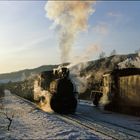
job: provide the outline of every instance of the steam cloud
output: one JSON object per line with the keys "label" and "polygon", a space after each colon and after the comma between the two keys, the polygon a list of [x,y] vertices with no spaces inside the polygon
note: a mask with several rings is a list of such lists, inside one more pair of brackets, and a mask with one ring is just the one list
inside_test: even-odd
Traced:
{"label": "steam cloud", "polygon": [[[91,60],[93,56],[97,53],[101,51],[101,48],[99,44],[90,44],[90,45],[86,47],[87,48],[83,50],[82,53],[81,53],[77,56],[73,57],[72,61],[71,59],[71,64],[67,67],[69,68],[73,67],[73,66],[78,64],[82,62],[86,62],[90,60],[90,58]],[[82,65],[82,68],[85,68],[87,66],[83,67]]]}
{"label": "steam cloud", "polygon": [[80,1],[48,1],[45,6],[46,14],[46,15],[49,19],[54,21],[54,23],[53,25],[57,26],[59,29],[59,46],[61,53],[61,59],[62,63],[67,62],[68,62],[71,49],[72,49],[72,46],[78,33],[82,31],[86,31],[88,27],[88,17],[95,11],[92,7],[92,5],[96,2],[94,1],[82,1],[78,0]]}
{"label": "steam cloud", "polygon": [[40,100],[38,104],[38,107],[42,109],[43,111],[52,113],[53,111],[50,106],[51,94],[48,92],[50,91],[44,90],[43,91],[39,84],[39,82],[40,81],[36,80],[34,82],[34,100],[36,101],[40,99],[42,98],[40,97],[44,97],[44,101]]}
{"label": "steam cloud", "polygon": [[76,84],[78,92],[81,93],[85,92],[88,87],[88,80],[91,76],[91,73],[87,73],[86,75],[82,76],[80,76],[80,71],[84,70],[88,65],[88,62],[87,61],[92,58],[94,54],[99,52],[100,50],[101,52],[101,48],[100,45],[96,44],[90,44],[80,55],[75,58],[74,59],[70,65],[68,65],[68,67],[70,70],[71,78]]}

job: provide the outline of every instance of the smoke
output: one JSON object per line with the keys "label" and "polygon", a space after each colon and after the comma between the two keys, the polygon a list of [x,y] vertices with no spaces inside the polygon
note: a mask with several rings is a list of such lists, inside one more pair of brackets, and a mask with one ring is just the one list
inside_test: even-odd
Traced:
{"label": "smoke", "polygon": [[85,92],[87,89],[89,85],[88,86],[88,81],[91,75],[89,74],[84,76],[77,75],[73,78],[71,78],[75,81],[77,88],[78,93],[80,93],[80,94]]}
{"label": "smoke", "polygon": [[62,63],[70,61],[69,60],[69,56],[74,42],[78,33],[82,31],[86,31],[88,27],[88,19],[90,15],[94,12],[95,12],[95,9],[92,8],[92,5],[96,2],[94,1],[48,1],[45,6],[46,14],[46,15],[49,19],[54,21],[53,26],[58,27],[59,31],[58,30],[59,36],[59,46],[61,53],[61,59]]}
{"label": "smoke", "polygon": [[73,65],[76,63],[72,64],[69,64],[71,65],[67,67],[70,69],[70,78],[73,80],[76,85],[78,93],[84,93],[89,86],[88,83],[90,78],[92,74],[90,73],[86,73],[85,75],[81,75],[81,73],[85,68],[86,70],[86,67],[90,64],[87,62],[84,62],[80,63],[76,65]]}
{"label": "smoke", "polygon": [[[89,61],[89,60],[93,58],[94,55],[101,51],[101,48],[99,44],[91,44],[87,46],[86,49],[83,50],[82,53],[75,57],[71,60],[71,63],[68,67],[70,68],[80,63]],[[82,67],[82,69],[86,67],[86,63],[83,63],[81,69]]]}
{"label": "smoke", "polygon": [[101,98],[99,102],[100,106],[104,106],[110,103],[109,98],[108,100],[108,95],[107,94],[103,94],[103,96]]}
{"label": "smoke", "polygon": [[89,63],[87,61],[91,59],[92,59],[93,56],[100,51],[101,51],[101,49],[100,45],[96,44],[89,44],[91,45],[87,45],[89,46],[85,48],[87,49],[83,50],[83,51],[80,55],[73,59],[71,64],[69,65],[68,66],[69,70],[70,68],[71,79],[76,82],[78,92],[81,93],[85,92],[89,85],[88,84],[90,78],[92,74],[93,73],[86,73],[86,75],[81,76],[80,73],[82,71],[85,69],[87,68],[85,67],[89,66]]}
{"label": "smoke", "polygon": [[[44,111],[47,112],[51,112],[49,113],[53,112],[53,111],[50,106],[51,95],[49,91],[45,90],[42,90],[39,84],[39,80],[40,79],[34,81],[34,100],[39,102],[37,103],[39,108],[40,108]],[[40,78],[39,76],[38,78]]]}

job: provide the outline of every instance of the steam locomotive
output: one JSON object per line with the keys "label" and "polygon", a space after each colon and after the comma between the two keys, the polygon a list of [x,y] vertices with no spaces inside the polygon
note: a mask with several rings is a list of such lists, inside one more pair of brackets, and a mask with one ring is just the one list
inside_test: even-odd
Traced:
{"label": "steam locomotive", "polygon": [[41,77],[40,85],[43,90],[49,91],[49,92],[51,95],[50,105],[52,110],[53,110],[57,113],[64,114],[74,113],[76,111],[77,103],[77,97],[78,93],[77,92],[74,84],[70,78],[69,75],[69,69],[68,69],[65,67],[61,67],[61,68],[54,70],[50,71],[46,71],[42,72],[40,77]]}

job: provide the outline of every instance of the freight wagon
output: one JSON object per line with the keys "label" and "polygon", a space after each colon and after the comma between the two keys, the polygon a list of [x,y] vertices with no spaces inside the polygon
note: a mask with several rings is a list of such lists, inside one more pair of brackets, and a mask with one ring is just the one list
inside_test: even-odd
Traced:
{"label": "freight wagon", "polygon": [[108,102],[105,106],[105,109],[129,114],[140,115],[140,68],[126,68],[124,69],[116,69],[112,71],[108,72],[103,75],[102,87],[102,91],[103,95],[101,98],[101,101],[103,97],[107,97]]}
{"label": "freight wagon", "polygon": [[103,77],[103,94],[106,94],[110,103],[105,106],[105,109],[107,109],[121,112],[133,114],[137,115],[138,113],[140,116],[140,69],[138,68],[128,68],[124,69],[117,69],[109,73],[104,74]]}

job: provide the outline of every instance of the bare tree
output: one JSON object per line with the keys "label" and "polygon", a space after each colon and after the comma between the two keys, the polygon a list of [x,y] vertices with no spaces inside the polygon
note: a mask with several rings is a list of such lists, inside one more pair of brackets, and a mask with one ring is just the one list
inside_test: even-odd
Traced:
{"label": "bare tree", "polygon": [[137,50],[135,50],[135,53],[140,53],[140,48]]}
{"label": "bare tree", "polygon": [[6,118],[9,122],[7,129],[9,132],[10,128],[10,127],[12,123],[14,117],[14,113],[13,112],[12,116],[9,116],[7,112],[3,112],[6,117]]}
{"label": "bare tree", "polygon": [[117,53],[115,49],[111,51],[110,56],[116,55]]}
{"label": "bare tree", "polygon": [[3,104],[0,108],[2,111],[0,113],[4,115],[9,122],[7,128],[8,132],[10,129],[10,127],[12,123],[14,117],[14,113],[11,114],[13,115],[8,114],[8,111],[6,109],[4,112],[3,108]]}
{"label": "bare tree", "polygon": [[106,55],[105,52],[102,51],[99,55],[99,59],[105,58]]}

